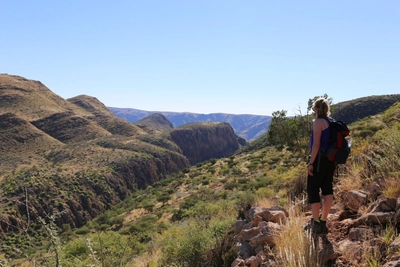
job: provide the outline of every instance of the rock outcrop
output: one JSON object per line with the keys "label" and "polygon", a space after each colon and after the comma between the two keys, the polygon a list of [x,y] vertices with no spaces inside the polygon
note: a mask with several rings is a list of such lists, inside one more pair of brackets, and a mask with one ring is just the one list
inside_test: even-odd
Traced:
{"label": "rock outcrop", "polygon": [[192,123],[178,127],[170,131],[169,138],[179,146],[183,154],[187,157],[191,164],[195,164],[213,158],[219,158],[228,157],[234,154],[240,147],[243,143],[243,139],[235,135],[235,134],[231,126],[227,123],[222,123],[205,122],[201,123]]}
{"label": "rock outcrop", "polygon": [[284,208],[277,206],[269,208],[262,208],[256,207],[252,208],[245,213],[246,220],[239,220],[235,223],[234,230],[236,242],[236,247],[238,251],[238,256],[231,266],[233,267],[242,266],[249,266],[253,267],[260,266],[270,266],[274,263],[270,256],[265,249],[266,246],[271,248],[275,246],[275,238],[279,235],[281,224],[286,222],[289,215],[287,211]]}
{"label": "rock outcrop", "polygon": [[[400,237],[399,233],[400,221],[400,198],[379,198],[367,206],[365,197],[369,192],[358,191],[354,190],[342,194],[344,206],[342,209],[332,208],[328,218],[327,225],[329,229],[328,235],[315,237],[316,252],[318,260],[323,266],[342,267],[367,266],[371,259],[367,255],[379,255],[382,265],[378,266],[391,267],[400,267]],[[234,226],[234,230],[238,255],[236,259],[231,265],[232,267],[245,266],[257,267],[266,266],[277,267],[283,265],[270,249],[276,245],[275,240],[280,234],[280,230],[285,221],[290,219],[286,210],[280,207],[263,208],[254,207],[246,212],[246,219],[237,221]],[[361,213],[359,209],[367,207],[367,213]],[[388,239],[389,235],[397,235],[394,240]]]}

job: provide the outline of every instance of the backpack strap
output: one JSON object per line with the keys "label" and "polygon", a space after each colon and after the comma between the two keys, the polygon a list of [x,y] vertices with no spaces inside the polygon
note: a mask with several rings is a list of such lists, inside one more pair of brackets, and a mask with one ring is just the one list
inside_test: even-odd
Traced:
{"label": "backpack strap", "polygon": [[[329,126],[329,121],[330,120],[326,119],[324,120],[323,120],[326,127],[328,128]],[[328,120],[328,125],[326,121]]]}
{"label": "backpack strap", "polygon": [[318,117],[324,119],[324,124],[327,125],[326,122],[328,122],[328,127],[332,121],[332,119],[328,117]]}

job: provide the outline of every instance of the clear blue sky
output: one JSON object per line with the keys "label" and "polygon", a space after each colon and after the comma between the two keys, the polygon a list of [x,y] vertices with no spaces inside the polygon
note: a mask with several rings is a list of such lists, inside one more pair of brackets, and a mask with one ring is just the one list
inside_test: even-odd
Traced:
{"label": "clear blue sky", "polygon": [[64,99],[84,94],[96,97],[107,106],[140,109],[151,111],[168,111],[202,113],[220,113],[270,115],[277,110],[287,110],[289,115],[300,107],[305,108],[309,98],[327,93],[335,103],[366,96],[400,93],[400,0],[371,1],[365,0],[306,1],[250,0],[207,0],[109,1],[95,0],[44,1],[0,0],[0,73],[8,73],[40,81]]}

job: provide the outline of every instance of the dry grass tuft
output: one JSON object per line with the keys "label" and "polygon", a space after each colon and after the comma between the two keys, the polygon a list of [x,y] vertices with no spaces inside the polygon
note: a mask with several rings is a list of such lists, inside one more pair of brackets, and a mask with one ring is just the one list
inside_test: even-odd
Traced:
{"label": "dry grass tuft", "polygon": [[270,198],[260,197],[256,202],[256,206],[261,207],[271,207],[277,204],[275,200]]}
{"label": "dry grass tuft", "polygon": [[394,175],[396,176],[391,176],[386,178],[383,184],[384,190],[384,192],[383,193],[385,197],[390,198],[396,198],[400,197],[400,188],[398,184],[399,178],[400,178],[399,175]]}
{"label": "dry grass tuft", "polygon": [[161,261],[161,250],[158,248],[154,248],[152,249],[146,253],[139,256],[134,259],[127,267],[155,267],[159,266],[158,263],[159,262]]}
{"label": "dry grass tuft", "polygon": [[276,245],[274,249],[276,251],[277,259],[280,265],[279,266],[313,267],[317,266],[319,267],[324,266],[321,257],[318,251],[318,245],[310,234],[304,231],[303,227],[305,223],[303,219],[304,217],[300,214],[299,207],[302,205],[294,204],[289,208],[289,218],[286,223],[282,227],[280,234],[276,240]]}
{"label": "dry grass tuft", "polygon": [[345,191],[361,189],[363,186],[363,181],[359,174],[355,174],[355,175],[350,173],[342,176],[339,176],[338,182],[336,186],[337,190],[342,192]]}

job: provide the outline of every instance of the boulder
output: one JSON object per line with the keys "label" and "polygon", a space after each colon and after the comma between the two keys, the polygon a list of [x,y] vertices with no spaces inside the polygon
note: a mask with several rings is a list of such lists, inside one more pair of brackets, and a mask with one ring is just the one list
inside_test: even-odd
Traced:
{"label": "boulder", "polygon": [[344,204],[345,208],[349,209],[355,212],[358,212],[358,210],[361,206],[366,205],[367,201],[367,196],[365,192],[360,190],[351,190],[346,193],[345,198]]}
{"label": "boulder", "polygon": [[396,209],[396,205],[397,199],[393,198],[389,198],[385,199],[381,199],[375,202],[369,206],[368,211],[371,212],[386,212],[395,211]]}
{"label": "boulder", "polygon": [[349,238],[350,241],[363,241],[368,240],[374,237],[374,234],[371,228],[363,227],[356,227],[358,228],[354,228],[350,229],[348,238]]}

